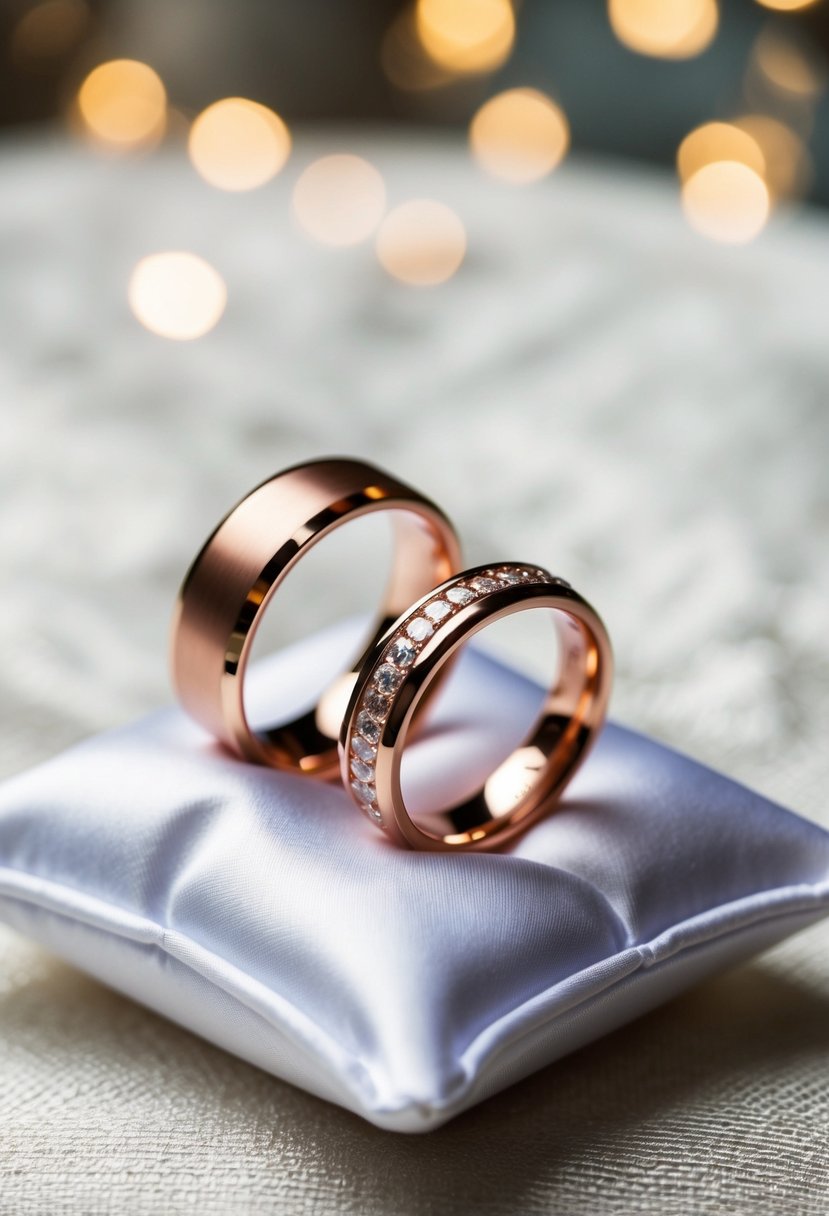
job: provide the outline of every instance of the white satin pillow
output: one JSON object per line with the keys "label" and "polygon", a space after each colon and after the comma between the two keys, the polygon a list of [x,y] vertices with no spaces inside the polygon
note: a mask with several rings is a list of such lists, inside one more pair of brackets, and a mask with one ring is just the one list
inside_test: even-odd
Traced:
{"label": "white satin pillow", "polygon": [[[829,897],[829,833],[652,741],[610,725],[557,812],[502,855],[443,856],[398,851],[361,817],[341,789],[247,765],[224,753],[178,712],[171,709],[85,742],[0,789],[0,917],[99,979],[264,1069],[357,1112],[380,1127],[409,1132],[430,1130],[471,1105],[658,1004],[705,976],[770,945],[826,914]],[[497,718],[526,716],[539,691],[522,677],[472,650],[437,711],[434,728],[411,750],[412,782],[440,786],[463,754],[474,767],[498,745]],[[342,643],[341,630],[279,655],[259,669],[259,701],[276,713],[301,697],[314,673]]]}

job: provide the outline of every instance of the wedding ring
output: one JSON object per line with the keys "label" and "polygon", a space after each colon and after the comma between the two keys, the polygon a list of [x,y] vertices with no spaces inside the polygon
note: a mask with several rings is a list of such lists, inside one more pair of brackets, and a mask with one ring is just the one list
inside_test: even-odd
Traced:
{"label": "wedding ring", "polygon": [[[603,622],[585,600],[564,581],[537,567],[503,562],[495,567],[479,567],[451,578],[418,600],[394,623],[367,658],[346,710],[340,742],[341,774],[357,805],[397,844],[425,850],[495,849],[548,813],[589,750],[604,720],[612,679],[612,652]],[[528,609],[549,609],[559,637],[558,674],[525,741],[497,766],[477,792],[459,804],[416,819],[409,814],[401,788],[401,763],[413,717],[443,669],[476,632],[507,616]]]}
{"label": "wedding ring", "polygon": [[[459,545],[454,529],[440,509],[416,491],[372,465],[348,459],[325,459],[295,466],[258,485],[229,512],[208,538],[186,575],[179,594],[172,628],[171,665],[174,688],[183,707],[217,738],[250,761],[323,777],[334,775],[338,770],[337,743],[343,709],[366,656],[408,604],[459,569]],[[378,616],[361,659],[329,688],[311,711],[286,724],[255,731],[248,722],[243,695],[246,667],[257,626],[280,585],[307,550],[349,520],[377,511],[389,511],[394,530],[394,552],[391,575]]]}

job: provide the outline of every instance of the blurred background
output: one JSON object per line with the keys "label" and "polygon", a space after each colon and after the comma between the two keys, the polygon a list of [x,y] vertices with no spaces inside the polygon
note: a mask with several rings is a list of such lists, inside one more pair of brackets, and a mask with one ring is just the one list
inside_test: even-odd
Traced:
{"label": "blurred background", "polygon": [[[578,0],[282,0],[241,0],[231,5],[218,0],[4,0],[0,36],[4,63],[0,81],[0,124],[13,129],[48,123],[120,152],[187,140],[194,165],[216,187],[237,190],[256,187],[279,171],[287,156],[289,129],[309,121],[396,125],[402,136],[408,127],[468,129],[473,153],[490,173],[526,184],[551,172],[571,149],[677,167],[689,220],[713,239],[743,242],[758,234],[771,207],[791,198],[829,204],[829,103],[826,92],[829,6],[812,0],[610,0],[608,4]],[[205,113],[212,102],[231,97],[257,102],[268,111],[237,108]],[[709,168],[724,161],[742,170]]]}

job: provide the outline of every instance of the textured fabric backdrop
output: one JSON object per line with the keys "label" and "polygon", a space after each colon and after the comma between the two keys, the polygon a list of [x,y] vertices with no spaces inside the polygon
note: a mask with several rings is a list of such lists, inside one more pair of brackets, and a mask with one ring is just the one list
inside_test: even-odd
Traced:
{"label": "textured fabric backdrop", "polygon": [[[306,160],[337,145],[318,136],[301,142],[283,177],[252,196],[211,192],[175,153],[132,164],[102,161],[60,144],[5,145],[0,154],[0,626],[6,640],[0,674],[0,770],[13,773],[79,738],[169,700],[164,654],[170,604],[185,565],[221,512],[252,484],[287,463],[325,452],[367,454],[438,498],[462,529],[470,562],[517,555],[551,566],[598,604],[614,637],[619,667],[613,713],[818,820],[829,824],[829,647],[829,343],[825,340],[829,224],[815,216],[780,217],[758,243],[742,251],[707,245],[684,227],[672,182],[574,162],[538,188],[518,193],[482,180],[458,145],[352,140],[384,169],[393,201],[426,193],[453,204],[466,220],[471,248],[464,271],[440,290],[416,292],[390,282],[365,248],[335,254],[307,244],[290,219],[290,187]],[[482,1213],[805,1213],[823,1216],[829,1206],[829,977],[826,928],[818,928],[528,1080],[423,1140],[397,1138],[274,1080],[100,987],[4,929],[0,937],[0,1213],[239,1212]],[[126,308],[125,281],[139,256],[175,247],[205,254],[227,279],[231,302],[217,330],[196,344],[172,344],[143,332]],[[330,618],[332,575],[317,567],[302,627]],[[350,561],[335,582],[343,613],[362,607],[365,593]]]}

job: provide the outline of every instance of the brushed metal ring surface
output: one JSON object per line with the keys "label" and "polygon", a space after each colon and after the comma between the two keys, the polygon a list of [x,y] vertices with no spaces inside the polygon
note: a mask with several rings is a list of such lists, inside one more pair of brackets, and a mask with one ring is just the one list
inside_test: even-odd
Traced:
{"label": "brushed metal ring surface", "polygon": [[[326,778],[338,772],[337,741],[343,709],[366,655],[407,605],[460,567],[460,548],[454,528],[441,510],[420,493],[371,464],[333,457],[291,467],[255,487],[220,521],[199,552],[184,579],[176,603],[171,635],[171,672],[175,692],[184,709],[216,737],[249,761]],[[392,569],[383,600],[361,659],[330,688],[311,711],[286,724],[255,731],[248,722],[243,695],[246,666],[259,621],[285,578],[310,547],[350,520],[377,511],[391,511],[394,541]]]}
{"label": "brushed metal ring surface", "polygon": [[[471,569],[449,579],[413,604],[391,627],[366,660],[344,716],[340,743],[341,775],[359,808],[398,845],[427,850],[495,849],[546,815],[585,757],[604,721],[612,680],[612,651],[604,624],[589,604],[565,582],[539,567],[515,563]],[[501,762],[476,792],[458,804],[414,818],[410,815],[401,786],[401,762],[414,716],[448,665],[474,634],[503,617],[530,609],[549,609],[559,637],[559,663],[556,677],[525,740]]]}

